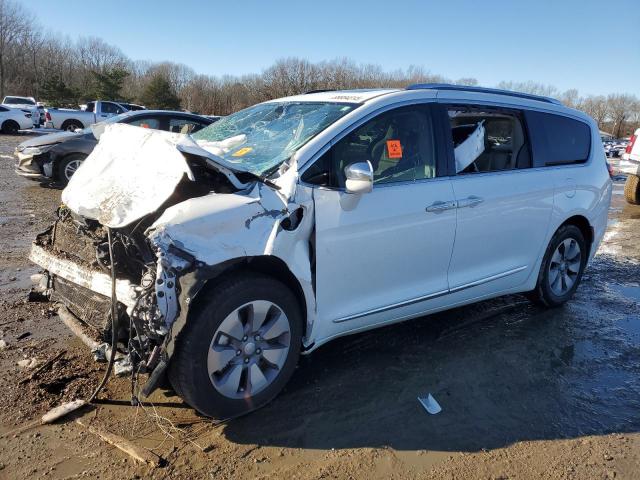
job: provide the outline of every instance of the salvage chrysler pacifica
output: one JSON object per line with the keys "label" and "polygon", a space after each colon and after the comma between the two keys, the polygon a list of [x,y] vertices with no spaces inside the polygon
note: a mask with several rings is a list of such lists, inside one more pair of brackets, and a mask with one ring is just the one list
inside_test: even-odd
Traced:
{"label": "salvage chrysler pacifica", "polygon": [[60,310],[119,342],[120,354],[135,372],[149,375],[139,394],[147,395],[166,378],[186,402],[205,415],[226,419],[260,407],[275,397],[291,376],[300,353],[308,353],[334,338],[519,291],[547,307],[557,307],[572,297],[603,236],[612,189],[597,126],[592,119],[549,98],[491,89],[425,83],[400,90],[323,91],[264,102],[231,115],[189,136],[119,124],[108,125],[97,146],[64,189],[56,223],[35,240],[30,258],[45,269],[46,293],[62,305]]}

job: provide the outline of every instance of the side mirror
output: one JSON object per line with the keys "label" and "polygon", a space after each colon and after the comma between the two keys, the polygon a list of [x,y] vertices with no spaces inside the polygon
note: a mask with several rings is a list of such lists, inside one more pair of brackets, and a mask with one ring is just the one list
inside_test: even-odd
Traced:
{"label": "side mirror", "polygon": [[358,194],[367,193],[372,191],[373,183],[373,168],[370,162],[366,161],[367,162],[359,162],[353,163],[345,167],[346,185],[346,193]]}

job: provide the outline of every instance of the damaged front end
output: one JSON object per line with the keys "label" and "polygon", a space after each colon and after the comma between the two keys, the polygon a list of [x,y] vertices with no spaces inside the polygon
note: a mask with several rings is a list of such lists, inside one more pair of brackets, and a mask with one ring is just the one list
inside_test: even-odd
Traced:
{"label": "damaged front end", "polygon": [[63,192],[63,205],[54,224],[36,238],[29,258],[45,270],[45,293],[81,321],[99,345],[111,338],[111,264],[114,270],[119,330],[117,334],[120,367],[116,372],[150,373],[141,394],[148,396],[161,380],[171,358],[177,336],[186,323],[190,305],[208,281],[223,271],[226,266],[264,255],[296,258],[291,269],[301,283],[306,303],[313,301],[308,248],[312,217],[303,218],[305,206],[289,203],[277,189],[292,185],[293,171],[284,174],[281,186],[271,185],[214,166],[194,148],[179,149],[180,136],[116,124],[106,130],[97,147]]}
{"label": "damaged front end", "polygon": [[[163,250],[148,243],[143,233],[131,228],[111,230],[114,266],[116,274],[116,295],[120,330],[117,334],[121,351],[117,354],[116,373],[134,371],[138,373],[151,372],[160,362],[164,341],[179,311],[180,276],[190,271],[195,264],[193,257],[172,247]],[[58,211],[58,219],[50,228],[38,236],[32,247],[30,259],[45,269],[44,289],[50,299],[61,304],[75,317],[83,323],[88,333],[96,342],[93,348],[96,359],[106,360],[110,349],[108,343],[111,336],[111,266],[106,228],[94,220],[81,217],[62,206]]]}

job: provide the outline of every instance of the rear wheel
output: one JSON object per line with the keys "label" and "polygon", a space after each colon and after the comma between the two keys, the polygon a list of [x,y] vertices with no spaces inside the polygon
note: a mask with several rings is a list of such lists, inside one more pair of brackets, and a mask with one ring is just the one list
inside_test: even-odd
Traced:
{"label": "rear wheel", "polygon": [[552,238],[547,248],[541,267],[536,288],[530,294],[530,299],[549,307],[556,307],[561,305],[571,298],[580,283],[587,259],[587,246],[583,235],[580,229],[574,225],[565,225],[558,229]]}
{"label": "rear wheel", "polygon": [[6,120],[6,121],[2,123],[1,129],[2,133],[9,134],[15,134],[19,131],[20,127],[18,123],[13,120]]}
{"label": "rear wheel", "polygon": [[74,174],[84,161],[86,158],[86,156],[82,154],[73,154],[63,158],[59,163],[57,169],[57,177],[61,184],[66,185]]}
{"label": "rear wheel", "polygon": [[640,204],[640,177],[631,174],[627,176],[624,189],[625,198],[628,203],[636,205]]}
{"label": "rear wheel", "polygon": [[61,129],[65,131],[74,132],[78,129],[82,129],[83,127],[84,126],[77,121],[75,120],[68,120],[62,123]]}
{"label": "rear wheel", "polygon": [[274,279],[258,274],[249,273],[231,278],[216,286],[214,293],[191,315],[185,328],[180,334],[169,370],[169,379],[176,392],[189,404],[203,414],[217,418],[228,418],[246,413],[262,406],[271,400],[279,393],[293,373],[299,355],[302,332],[302,318],[297,299],[286,286]]}

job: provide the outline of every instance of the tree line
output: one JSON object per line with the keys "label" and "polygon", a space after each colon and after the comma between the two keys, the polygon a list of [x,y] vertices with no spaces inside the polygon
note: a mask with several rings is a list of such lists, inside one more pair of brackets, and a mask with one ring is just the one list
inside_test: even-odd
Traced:
{"label": "tree line", "polygon": [[[282,58],[260,73],[238,76],[229,75],[217,76],[199,74],[186,65],[172,62],[151,62],[130,59],[118,48],[94,37],[71,39],[46,32],[38,23],[32,12],[13,0],[0,0],[0,97],[7,95],[32,96],[50,106],[75,107],[93,99],[126,101],[145,105],[149,108],[182,109],[205,114],[225,115],[262,101],[314,90],[387,87],[401,88],[413,83],[453,83],[465,85],[478,85],[476,78],[449,79],[418,66],[389,72],[377,65],[360,64],[345,58],[314,63],[300,58]],[[618,137],[627,135],[640,125],[640,100],[633,94],[587,95],[581,96],[577,90],[560,91],[554,87],[534,82],[501,82],[497,87],[558,98],[567,105],[584,111],[596,120],[600,128]]]}

